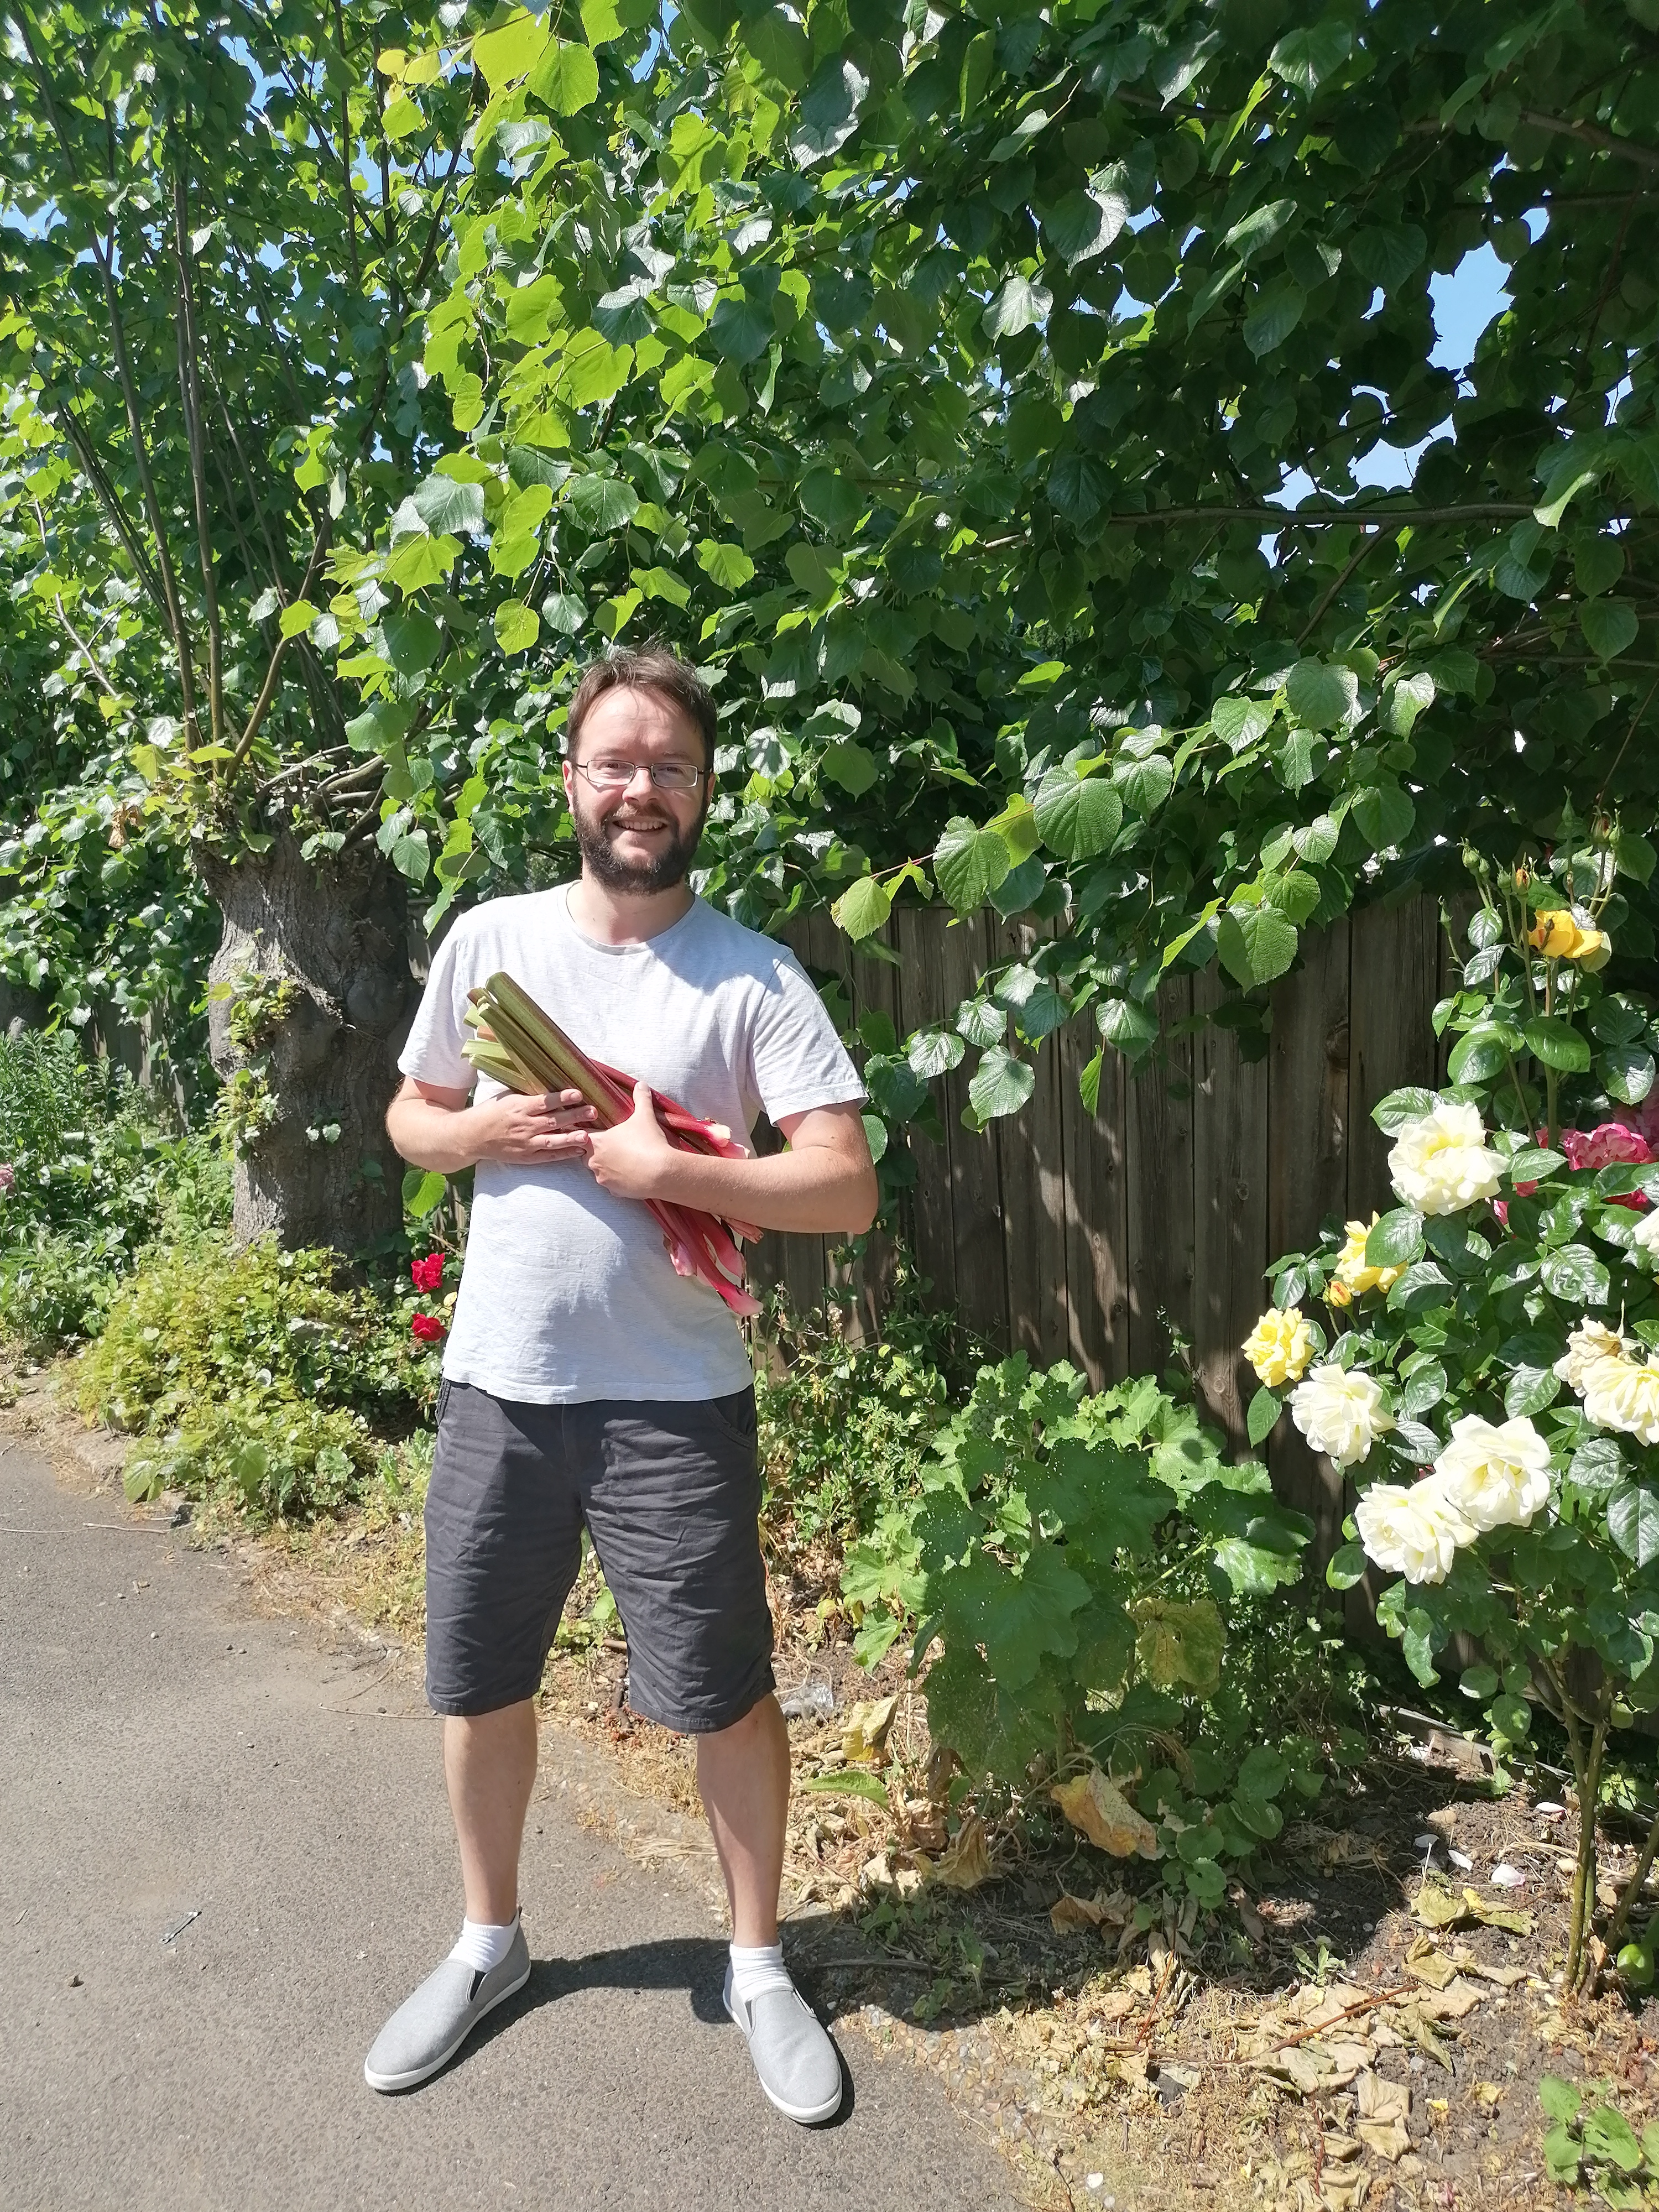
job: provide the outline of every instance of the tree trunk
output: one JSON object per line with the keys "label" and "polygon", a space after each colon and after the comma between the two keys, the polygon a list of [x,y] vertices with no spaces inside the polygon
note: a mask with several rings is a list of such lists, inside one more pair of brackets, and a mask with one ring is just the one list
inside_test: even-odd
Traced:
{"label": "tree trunk", "polygon": [[234,863],[210,853],[200,865],[225,921],[222,939],[210,969],[210,1053],[226,1086],[221,1103],[237,1137],[234,1224],[239,1243],[270,1232],[287,1248],[325,1243],[352,1255],[396,1232],[401,1221],[401,1164],[384,1132],[384,1114],[398,1080],[395,1062],[413,1008],[403,882],[372,845],[307,863],[290,832],[279,831],[264,854],[241,853]]}

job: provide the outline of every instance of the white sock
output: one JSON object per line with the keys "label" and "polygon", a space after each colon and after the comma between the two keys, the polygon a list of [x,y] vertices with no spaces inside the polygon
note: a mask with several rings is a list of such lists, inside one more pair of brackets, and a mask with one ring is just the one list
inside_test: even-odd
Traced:
{"label": "white sock", "polygon": [[475,1972],[488,1972],[501,1963],[509,1952],[518,1924],[518,1914],[505,1927],[477,1923],[464,1917],[461,1936],[449,1956],[470,1965]]}
{"label": "white sock", "polygon": [[745,1948],[732,1944],[730,1948],[732,1994],[733,2001],[747,2004],[768,1989],[793,1987],[783,1960],[781,1942],[769,1946]]}

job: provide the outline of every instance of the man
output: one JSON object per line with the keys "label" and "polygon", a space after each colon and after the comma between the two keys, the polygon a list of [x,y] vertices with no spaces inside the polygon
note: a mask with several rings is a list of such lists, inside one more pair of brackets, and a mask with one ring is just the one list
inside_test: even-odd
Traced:
{"label": "man", "polygon": [[[710,802],[715,732],[714,703],[695,672],[663,649],[615,653],[586,671],[569,708],[563,780],[582,858],[580,880],[547,891],[487,902],[459,921],[441,947],[400,1064],[406,1079],[387,1115],[392,1142],[410,1164],[449,1173],[477,1169],[466,1257],[445,1362],[426,1522],[428,1698],[443,1721],[444,1766],[460,1853],[465,1917],[456,1949],[390,2020],[369,2053],[365,2078],[383,2092],[414,2087],[447,2063],[484,2014],[527,1980],[531,1959],[519,1920],[518,1857],[538,1758],[533,1696],[589,1530],[628,1638],[629,1704],[643,1717],[696,1737],[698,1783],[726,1878],[733,1935],[725,1996],[771,2102],[802,2123],[829,2118],[842,2094],[838,2054],[784,1970],[776,1924],[789,1782],[788,1735],[775,1698],[757,1516],[760,1499],[752,1375],[734,1320],[714,1289],[676,1273],[645,1200],[658,1198],[781,1231],[857,1233],[873,1219],[877,1188],[860,1114],[861,1084],[808,979],[786,951],[694,898],[684,881]],[[600,1132],[577,1091],[527,1098],[474,1077],[462,1053],[468,989],[505,970],[588,1053],[742,1134],[763,1108],[789,1146],[769,1158],[694,1156],[671,1146],[641,1087],[632,1119]]]}

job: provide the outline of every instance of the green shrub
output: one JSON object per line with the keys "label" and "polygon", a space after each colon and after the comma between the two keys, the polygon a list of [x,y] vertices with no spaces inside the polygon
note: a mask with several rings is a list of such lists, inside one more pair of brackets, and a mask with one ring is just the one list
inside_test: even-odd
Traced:
{"label": "green shrub", "polygon": [[203,1418],[202,1407],[263,1405],[272,1394],[327,1410],[351,1410],[384,1426],[405,1427],[420,1413],[430,1389],[429,1361],[409,1335],[398,1310],[384,1305],[368,1289],[342,1282],[337,1256],[325,1250],[283,1251],[266,1240],[238,1250],[224,1240],[155,1249],[111,1300],[102,1335],[81,1362],[78,1386],[82,1410],[137,1433],[155,1434]]}
{"label": "green shrub", "polygon": [[29,1242],[0,1249],[0,1328],[12,1343],[29,1356],[42,1357],[100,1333],[107,1305],[132,1255],[123,1241],[101,1235],[52,1234],[42,1231]]}
{"label": "green shrub", "polygon": [[228,1403],[195,1407],[171,1433],[131,1460],[124,1479],[127,1495],[137,1502],[170,1486],[200,1497],[228,1498],[257,1517],[301,1519],[336,1511],[354,1498],[378,1462],[368,1425],[356,1414],[294,1397],[288,1390],[271,1389],[240,1395]]}
{"label": "green shrub", "polygon": [[761,1457],[769,1518],[799,1548],[823,1542],[842,1547],[872,1532],[883,1514],[915,1496],[923,1459],[954,1390],[968,1387],[979,1352],[958,1317],[923,1309],[921,1279],[911,1261],[901,1257],[896,1269],[881,1341],[863,1346],[848,1341],[838,1316],[818,1311],[799,1316],[775,1292],[756,1328],[764,1347],[775,1354],[782,1371],[759,1364],[757,1382]]}
{"label": "green shrub", "polygon": [[969,1786],[1017,1796],[1059,1789],[1066,1817],[1089,1833],[1115,1825],[1142,1856],[1167,1862],[1166,1877],[1206,1906],[1219,1902],[1228,1865],[1279,1833],[1287,1811],[1319,1794],[1327,1763],[1360,1747],[1333,1718],[1337,1644],[1273,1595],[1298,1578],[1311,1523],[1274,1503],[1264,1469],[1224,1461],[1221,1439],[1147,1377],[1091,1397],[1081,1376],[1064,1364],[1035,1376],[1024,1355],[981,1368],[969,1401],[937,1434],[916,1503],[849,1551],[842,1589],[867,1609],[859,1650],[868,1663],[918,1614],[915,1666],[935,1653],[923,1683],[933,1741],[960,1756]]}

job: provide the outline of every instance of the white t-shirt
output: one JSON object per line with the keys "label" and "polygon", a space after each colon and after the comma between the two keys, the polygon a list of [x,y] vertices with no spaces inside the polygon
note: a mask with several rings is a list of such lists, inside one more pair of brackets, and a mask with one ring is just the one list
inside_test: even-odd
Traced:
{"label": "white t-shirt", "polygon": [[[787,949],[698,902],[676,923],[647,941],[613,946],[593,942],[574,927],[562,887],[487,902],[459,920],[441,945],[399,1065],[404,1074],[434,1086],[468,1089],[476,1078],[464,1054],[467,992],[498,971],[508,974],[586,1052],[746,1138],[763,1108],[774,1122],[810,1109],[862,1099],[862,1085],[813,986]],[[675,1272],[656,1221],[642,1203],[608,1193],[579,1158],[533,1167],[478,1164],[463,1274],[443,1364],[444,1376],[507,1400],[554,1405],[599,1399],[697,1401],[746,1388],[751,1372],[736,1321],[713,1288]],[[501,1085],[478,1078],[479,1097],[501,1096]]]}

